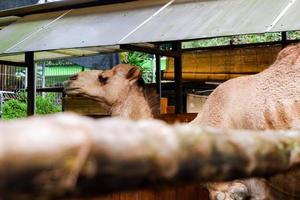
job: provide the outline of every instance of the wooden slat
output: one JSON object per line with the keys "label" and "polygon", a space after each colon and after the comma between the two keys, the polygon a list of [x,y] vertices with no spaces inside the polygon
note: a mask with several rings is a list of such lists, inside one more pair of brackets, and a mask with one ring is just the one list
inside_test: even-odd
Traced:
{"label": "wooden slat", "polygon": [[[249,74],[254,74],[259,72],[263,70],[269,66],[274,62],[276,58],[278,53],[282,48],[281,46],[265,46],[261,47],[256,47],[238,48],[222,50],[199,51],[191,52],[183,52],[183,69],[182,67],[183,75],[183,80],[199,80],[203,81],[207,80],[211,81],[216,80],[227,80],[239,76]],[[174,78],[174,59],[168,59],[167,65],[167,69],[164,74],[164,78],[170,80]]]}

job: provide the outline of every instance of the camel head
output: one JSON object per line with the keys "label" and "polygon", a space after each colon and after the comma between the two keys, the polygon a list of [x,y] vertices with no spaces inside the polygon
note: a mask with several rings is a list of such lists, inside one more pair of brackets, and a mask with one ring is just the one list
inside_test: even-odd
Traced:
{"label": "camel head", "polygon": [[81,72],[71,77],[64,85],[64,90],[68,96],[79,96],[88,98],[110,107],[118,103],[128,96],[129,92],[134,88],[136,90],[142,90],[139,86],[141,83],[141,72],[139,68],[130,65],[124,64],[119,64],[111,69],[102,71],[100,70],[96,70]]}

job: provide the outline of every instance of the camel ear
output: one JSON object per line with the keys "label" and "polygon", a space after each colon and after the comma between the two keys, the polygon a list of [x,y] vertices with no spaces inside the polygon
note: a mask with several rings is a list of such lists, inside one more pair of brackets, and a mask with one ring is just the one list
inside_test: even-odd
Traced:
{"label": "camel ear", "polygon": [[137,67],[132,67],[128,72],[126,76],[127,80],[128,78],[131,84],[132,82],[132,84],[136,82],[140,79],[142,74],[141,70]]}

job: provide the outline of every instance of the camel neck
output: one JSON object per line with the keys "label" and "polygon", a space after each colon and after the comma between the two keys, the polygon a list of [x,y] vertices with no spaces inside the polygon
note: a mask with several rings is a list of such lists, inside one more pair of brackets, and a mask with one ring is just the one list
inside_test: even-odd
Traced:
{"label": "camel neck", "polygon": [[142,119],[152,118],[151,108],[150,107],[144,95],[143,90],[142,90],[137,86],[133,86],[129,92],[127,93],[127,97],[125,97],[125,100],[118,102],[112,107],[111,112],[112,116],[119,116],[135,120]]}

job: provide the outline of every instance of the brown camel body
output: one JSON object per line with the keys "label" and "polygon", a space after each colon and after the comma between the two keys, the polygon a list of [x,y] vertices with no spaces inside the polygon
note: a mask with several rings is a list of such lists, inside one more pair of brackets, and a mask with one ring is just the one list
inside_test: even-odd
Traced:
{"label": "brown camel body", "polygon": [[[219,86],[209,97],[202,111],[192,123],[202,126],[211,126],[223,129],[244,129],[259,130],[274,129],[272,130],[284,129],[299,128],[300,122],[300,43],[286,48],[280,52],[277,59],[274,64],[262,72],[253,76],[243,77],[232,79]],[[294,172],[287,175],[280,175],[269,179],[268,181],[264,179],[252,179],[243,181],[233,184],[222,184],[212,185],[212,196],[217,199],[245,199],[250,197],[250,199],[300,199],[300,172]]]}
{"label": "brown camel body", "polygon": [[[273,65],[261,73],[252,76],[236,78],[228,81],[220,85],[209,97],[204,106],[202,111],[192,123],[202,126],[211,126],[224,129],[250,129],[255,130],[299,128],[300,120],[300,45],[295,45],[286,48],[279,54],[277,59]],[[138,82],[140,75],[140,71],[135,67],[128,65],[119,65],[110,70],[102,72],[98,71],[86,72],[81,73],[66,84],[66,91],[68,95],[79,95],[91,98],[111,108],[112,115],[118,115],[134,119],[148,118],[152,117],[149,105]],[[296,199],[300,196],[300,176],[297,172],[292,172],[288,175],[279,175],[268,180],[264,179],[252,179],[229,183],[221,183],[209,185],[213,199]]]}

